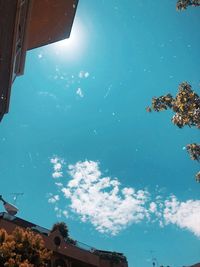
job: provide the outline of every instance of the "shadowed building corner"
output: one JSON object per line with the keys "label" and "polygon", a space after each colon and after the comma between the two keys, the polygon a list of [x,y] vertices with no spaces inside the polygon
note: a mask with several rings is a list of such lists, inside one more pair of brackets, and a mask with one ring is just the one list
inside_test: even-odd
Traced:
{"label": "shadowed building corner", "polygon": [[26,53],[29,50],[62,40],[68,38],[69,38],[71,31],[78,3],[79,0],[4,0],[0,0],[0,122],[5,114],[8,113],[10,100],[11,90],[12,85],[16,77],[23,74],[25,65]]}

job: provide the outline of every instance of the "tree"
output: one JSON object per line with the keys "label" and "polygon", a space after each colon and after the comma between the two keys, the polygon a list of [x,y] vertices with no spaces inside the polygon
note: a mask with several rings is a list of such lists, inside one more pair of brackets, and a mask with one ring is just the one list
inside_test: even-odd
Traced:
{"label": "tree", "polygon": [[57,222],[59,223],[55,223],[52,228],[51,231],[52,232],[56,231],[57,230],[59,231],[61,235],[64,239],[69,237],[69,231],[67,225],[63,222]]}
{"label": "tree", "polygon": [[[183,10],[187,9],[188,6],[200,6],[200,0],[178,0],[177,3],[176,7],[178,11],[179,10]],[[199,182],[200,182],[200,170],[196,175],[196,181]],[[192,157],[191,158],[196,160],[196,158]],[[200,149],[200,145],[198,145],[199,147]],[[190,146],[193,145],[192,143]],[[191,152],[189,151],[188,151],[189,153]],[[191,157],[191,154],[190,155]]]}
{"label": "tree", "polygon": [[127,263],[127,259],[126,258],[122,253],[119,253],[114,251],[112,252],[113,251],[108,251],[94,250],[94,252],[92,252],[100,257],[100,258],[108,260],[112,262],[113,263],[119,264],[120,263]]}
{"label": "tree", "polygon": [[200,0],[178,0],[176,6],[177,10],[181,10],[179,11],[187,9],[188,6],[200,6]]}
{"label": "tree", "polygon": [[[163,96],[157,97],[152,98],[152,106],[145,109],[149,112],[154,111],[158,112],[170,109],[175,113],[171,119],[172,123],[176,125],[177,127],[182,128],[186,126],[193,127],[200,129],[200,98],[197,93],[193,92],[191,85],[186,82],[182,82],[179,86],[177,95],[173,99],[173,96],[169,93]],[[200,161],[200,144],[193,143],[186,146],[187,150],[190,155],[191,159],[194,160]],[[196,175],[196,180],[200,183],[200,171]]]}
{"label": "tree", "polygon": [[196,181],[200,183],[200,170],[196,175]]}
{"label": "tree", "polygon": [[172,118],[172,122],[180,128],[182,128],[185,126],[193,127],[192,126],[196,127],[200,130],[200,98],[192,89],[191,85],[186,82],[182,82],[179,86],[177,95],[176,95],[174,99],[171,94],[168,93],[167,95],[152,98],[152,107],[148,107],[148,111],[155,110],[153,111],[159,112],[164,110],[171,109],[175,114]]}
{"label": "tree", "polygon": [[73,245],[76,245],[77,242],[71,238],[70,239],[69,232],[68,228],[66,224],[67,223],[61,222],[57,222],[59,223],[55,223],[52,228],[51,231],[51,232],[55,232],[53,231],[58,230],[63,238],[64,238],[65,241]]}
{"label": "tree", "polygon": [[11,267],[43,267],[47,266],[51,256],[51,252],[46,249],[44,245],[44,241],[40,235],[35,233],[29,229],[23,229],[18,227],[11,233],[13,234],[9,234],[4,230],[0,228],[0,266]]}

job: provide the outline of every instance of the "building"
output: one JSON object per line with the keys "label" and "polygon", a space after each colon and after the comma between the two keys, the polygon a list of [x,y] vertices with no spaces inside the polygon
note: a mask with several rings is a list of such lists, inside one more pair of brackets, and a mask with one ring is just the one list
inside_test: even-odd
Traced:
{"label": "building", "polygon": [[16,77],[23,74],[24,70],[26,54],[28,50],[55,42],[67,38],[69,38],[78,3],[78,0],[4,0],[0,0],[0,77],[0,122],[6,112],[8,114],[10,99],[12,85]]}
{"label": "building", "polygon": [[125,256],[121,253],[99,250],[88,246],[82,243],[76,241],[76,245],[71,244],[65,241],[58,230],[51,232],[49,230],[39,226],[35,224],[24,220],[17,217],[4,212],[0,213],[0,228],[5,229],[9,235],[16,227],[20,227],[24,229],[29,228],[34,232],[41,235],[45,243],[45,247],[50,250],[53,251],[53,255],[51,259],[51,267],[112,267],[129,267]]}

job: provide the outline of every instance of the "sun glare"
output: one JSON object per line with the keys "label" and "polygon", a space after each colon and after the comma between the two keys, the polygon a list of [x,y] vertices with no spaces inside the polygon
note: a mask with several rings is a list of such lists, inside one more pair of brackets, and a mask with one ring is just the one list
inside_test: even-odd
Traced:
{"label": "sun glare", "polygon": [[83,25],[81,25],[80,21],[76,20],[74,23],[71,33],[70,37],[69,38],[55,43],[49,46],[50,49],[54,51],[53,53],[57,55],[55,56],[60,56],[64,58],[69,58],[73,59],[78,58],[83,55],[83,54],[85,47],[85,40],[86,38],[84,29]]}

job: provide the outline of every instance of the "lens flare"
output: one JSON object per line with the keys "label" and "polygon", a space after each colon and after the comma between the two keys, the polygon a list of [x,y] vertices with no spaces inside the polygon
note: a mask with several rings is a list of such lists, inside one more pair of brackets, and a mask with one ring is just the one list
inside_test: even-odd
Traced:
{"label": "lens flare", "polygon": [[86,33],[84,29],[84,27],[79,20],[76,20],[74,23],[71,33],[70,37],[69,38],[55,43],[49,46],[49,48],[53,54],[54,55],[61,57],[59,58],[67,59],[71,59],[73,60],[81,57],[82,56],[83,56],[86,44]]}

